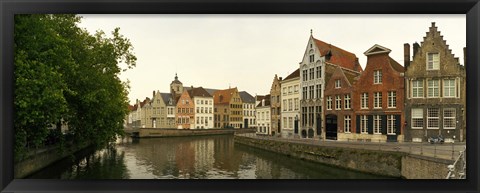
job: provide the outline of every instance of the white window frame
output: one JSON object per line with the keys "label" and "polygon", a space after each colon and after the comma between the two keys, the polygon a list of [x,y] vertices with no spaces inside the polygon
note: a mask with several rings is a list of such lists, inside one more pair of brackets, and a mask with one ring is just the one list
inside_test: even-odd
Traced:
{"label": "white window frame", "polygon": [[[456,79],[444,79],[443,82],[443,97],[448,98],[455,98],[456,96]],[[453,85],[449,84],[448,86],[447,82],[450,83],[452,82],[453,80]],[[452,91],[453,88],[453,93]]]}
{"label": "white window frame", "polygon": [[388,94],[388,108],[396,108],[396,91],[389,91]]}
{"label": "white window frame", "polygon": [[329,96],[327,98],[327,110],[332,110],[332,98],[333,97]]}
{"label": "white window frame", "polygon": [[368,93],[362,93],[361,96],[361,109],[368,109]]}
{"label": "white window frame", "polygon": [[382,120],[381,115],[373,115],[373,134],[381,134],[381,124]]}
{"label": "white window frame", "polygon": [[[424,87],[423,89],[424,85],[423,80],[412,80],[412,98],[424,98]],[[417,84],[417,85],[414,84],[418,83]],[[417,93],[416,95],[414,94]],[[415,92],[416,91],[418,92]]]}
{"label": "white window frame", "polygon": [[[444,108],[443,111],[443,128],[446,129],[455,129],[456,127],[456,109],[454,108]],[[449,127],[445,126],[447,125],[446,121],[449,120],[451,120],[452,124],[453,122],[453,127]],[[446,112],[448,111],[452,111],[451,116],[447,116],[447,114],[451,114]]]}
{"label": "white window frame", "polygon": [[374,70],[374,84],[382,84],[382,71],[380,70]]}
{"label": "white window frame", "polygon": [[341,102],[341,96],[340,95],[336,95],[336,102],[335,100],[336,103],[335,108],[336,106],[336,110],[341,110],[342,107]]}
{"label": "white window frame", "polygon": [[[426,69],[429,70],[439,70],[440,60],[440,54],[438,53],[427,53],[426,62]],[[430,60],[430,56],[432,56],[432,57]],[[430,66],[431,63],[431,68]]]}
{"label": "white window frame", "polygon": [[345,115],[344,118],[344,133],[351,133],[351,116],[349,115]]}
{"label": "white window frame", "polygon": [[367,115],[360,115],[360,129],[361,129],[360,133],[363,134],[368,134],[368,119]]}
{"label": "white window frame", "polygon": [[[423,110],[425,109],[421,108],[412,108],[411,111],[411,115],[412,119],[411,126],[412,129],[423,129],[423,128],[425,124]],[[416,124],[414,123],[417,121],[421,121],[421,127],[415,127]]]}
{"label": "white window frame", "polygon": [[387,115],[387,135],[396,135],[396,127],[395,123],[396,119],[395,120],[395,115]]}
{"label": "white window frame", "polygon": [[[440,113],[439,108],[427,108],[427,129],[439,129],[440,119]],[[429,124],[431,124],[430,121],[435,121],[435,120],[437,121],[437,125],[439,126],[435,127],[434,127]],[[436,111],[437,115],[436,117],[431,115],[436,112],[433,111]]]}
{"label": "white window frame", "polygon": [[[440,96],[440,81],[437,79],[431,79],[427,81],[427,97],[430,98],[439,98]],[[435,91],[437,91],[437,95],[435,95]],[[431,86],[430,83],[433,83]],[[437,83],[436,85],[434,84]]]}
{"label": "white window frame", "polygon": [[344,97],[345,103],[344,101],[345,106],[344,104],[344,109],[351,109],[351,103],[350,105],[351,101],[350,94],[345,94]]}
{"label": "white window frame", "polygon": [[381,109],[382,107],[382,92],[374,92],[374,109]]}
{"label": "white window frame", "polygon": [[341,81],[342,80],[338,79],[336,80],[335,81],[335,87],[336,89],[341,88]]}

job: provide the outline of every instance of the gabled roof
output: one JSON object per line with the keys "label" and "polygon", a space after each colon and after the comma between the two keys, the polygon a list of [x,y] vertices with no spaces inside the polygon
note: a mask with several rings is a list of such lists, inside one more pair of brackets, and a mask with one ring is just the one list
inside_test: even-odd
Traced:
{"label": "gabled roof", "polygon": [[214,100],[214,104],[229,104],[234,92],[238,90],[237,89],[236,87],[234,88],[222,90],[217,90],[213,95]]}
{"label": "gabled roof", "polygon": [[213,96],[214,91],[215,92],[219,90],[217,89],[204,88],[209,94]]}
{"label": "gabled roof", "polygon": [[300,77],[299,68],[296,69],[296,70],[286,77],[283,81],[290,80],[288,79],[298,78]]}
{"label": "gabled roof", "polygon": [[133,106],[129,104],[128,106],[128,110],[131,111],[133,111],[134,106]]}
{"label": "gabled roof", "polygon": [[[259,101],[261,102],[255,107],[263,107],[270,106],[270,99],[271,95],[269,94],[267,95],[266,95]],[[261,101],[264,100],[265,100],[265,104],[263,106]],[[258,97],[257,95],[257,99],[258,101]]]}
{"label": "gabled roof", "polygon": [[239,94],[243,103],[255,103],[255,98],[247,92],[246,91],[243,91],[239,92]]}
{"label": "gabled roof", "polygon": [[171,94],[172,93],[160,93],[161,96],[164,102],[168,107],[169,105],[168,101],[171,99],[172,101],[172,105],[170,106],[174,106],[175,105],[174,103],[174,99]]}
{"label": "gabled roof", "polygon": [[325,61],[346,68],[357,71],[362,71],[362,69],[358,62],[356,55],[350,52],[344,50],[333,45],[329,44],[326,43],[320,40],[313,38],[314,41],[320,52],[321,56],[325,56],[326,58],[327,59],[327,55],[330,57],[330,59]]}
{"label": "gabled roof", "polygon": [[372,47],[363,53],[367,56],[377,54],[387,54],[391,52],[391,50],[387,48],[377,44],[373,45],[375,46],[372,46]]}
{"label": "gabled roof", "polygon": [[390,63],[393,69],[398,72],[402,73],[405,72],[405,68],[393,59],[390,57],[389,56]]}
{"label": "gabled roof", "polygon": [[211,97],[213,96],[209,94],[206,90],[201,87],[196,87],[198,88],[192,88],[187,91],[191,98],[193,98],[197,96],[200,97]]}

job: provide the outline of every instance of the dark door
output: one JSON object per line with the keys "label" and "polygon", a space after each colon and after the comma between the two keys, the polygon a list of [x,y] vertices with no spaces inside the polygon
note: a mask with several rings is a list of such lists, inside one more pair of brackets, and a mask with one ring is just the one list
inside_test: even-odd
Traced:
{"label": "dark door", "polygon": [[248,125],[248,119],[244,119],[244,122],[245,128],[249,128]]}
{"label": "dark door", "polygon": [[294,123],[294,133],[297,134],[298,134],[298,120],[295,120]]}
{"label": "dark door", "polygon": [[326,118],[326,138],[329,139],[333,140],[337,140],[337,116],[335,115],[327,115]]}
{"label": "dark door", "polygon": [[301,134],[302,136],[302,138],[306,138],[307,137],[307,133],[306,130],[302,130]]}
{"label": "dark door", "polygon": [[309,130],[308,128],[308,138],[313,138],[314,136],[314,130],[310,128]]}

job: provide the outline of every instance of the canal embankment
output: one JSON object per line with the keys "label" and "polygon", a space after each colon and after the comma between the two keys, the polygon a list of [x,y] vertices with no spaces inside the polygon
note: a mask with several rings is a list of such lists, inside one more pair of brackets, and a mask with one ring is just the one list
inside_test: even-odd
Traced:
{"label": "canal embankment", "polygon": [[153,128],[140,128],[136,129],[130,130],[125,130],[125,132],[130,134],[133,138],[145,138],[168,137],[180,137],[197,136],[220,135],[232,135],[236,133],[238,134],[243,133],[248,133],[255,132],[255,129],[173,129]]}
{"label": "canal embankment", "polygon": [[291,157],[334,166],[347,169],[378,175],[409,179],[444,179],[448,171],[447,167],[451,161],[442,159],[426,157],[427,156],[414,155],[404,152],[381,151],[377,150],[344,147],[328,146],[323,146],[319,144],[299,143],[288,141],[277,140],[244,136],[235,135],[234,139],[235,143],[246,145],[285,155]]}
{"label": "canal embankment", "polygon": [[54,147],[46,149],[43,151],[37,152],[14,164],[14,178],[17,179],[24,178],[49,166],[76,153],[84,151],[91,151],[92,145],[86,145],[79,147],[72,147],[71,151],[65,151],[62,153],[60,153],[58,147]]}

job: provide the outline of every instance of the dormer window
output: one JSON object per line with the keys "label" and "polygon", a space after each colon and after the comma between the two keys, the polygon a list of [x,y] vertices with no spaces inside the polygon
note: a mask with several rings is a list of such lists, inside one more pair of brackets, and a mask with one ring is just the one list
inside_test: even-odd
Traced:
{"label": "dormer window", "polygon": [[338,80],[335,80],[335,88],[341,88],[341,83],[340,79],[336,79]]}
{"label": "dormer window", "polygon": [[381,70],[375,70],[374,73],[374,84],[381,84],[382,82],[382,74]]}
{"label": "dormer window", "polygon": [[428,53],[427,60],[427,70],[439,70],[439,54],[437,53]]}
{"label": "dormer window", "polygon": [[310,61],[311,63],[314,62],[314,58],[315,59],[313,54],[311,55],[310,56]]}

